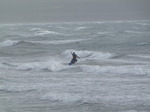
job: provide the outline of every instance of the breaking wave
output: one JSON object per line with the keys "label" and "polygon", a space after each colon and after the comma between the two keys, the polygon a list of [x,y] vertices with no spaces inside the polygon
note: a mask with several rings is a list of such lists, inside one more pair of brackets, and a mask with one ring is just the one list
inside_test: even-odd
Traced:
{"label": "breaking wave", "polygon": [[16,45],[25,43],[32,44],[49,44],[56,45],[63,44],[67,44],[71,43],[85,41],[90,39],[73,39],[71,40],[57,40],[53,41],[55,40],[51,41],[30,41],[16,40],[6,40],[0,43],[0,46],[3,47],[7,47],[16,46]]}
{"label": "breaking wave", "polygon": [[7,47],[14,46],[22,42],[23,41],[15,40],[6,40],[7,41],[3,41],[1,44],[0,42],[0,46],[5,47]]}
{"label": "breaking wave", "polygon": [[50,60],[46,62],[34,62],[26,63],[18,65],[17,69],[19,70],[28,71],[32,70],[37,71],[42,71],[43,70],[55,72],[59,71],[65,68],[65,66],[59,62],[54,60]]}

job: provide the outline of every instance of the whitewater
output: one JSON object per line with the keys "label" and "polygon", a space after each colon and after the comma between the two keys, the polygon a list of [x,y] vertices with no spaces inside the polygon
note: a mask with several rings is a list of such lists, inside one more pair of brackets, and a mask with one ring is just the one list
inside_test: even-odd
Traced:
{"label": "whitewater", "polygon": [[[150,21],[107,21],[99,22],[53,23],[14,24],[0,24],[0,112],[150,112]],[[71,52],[75,52],[80,57],[75,65],[68,65],[72,58]]]}

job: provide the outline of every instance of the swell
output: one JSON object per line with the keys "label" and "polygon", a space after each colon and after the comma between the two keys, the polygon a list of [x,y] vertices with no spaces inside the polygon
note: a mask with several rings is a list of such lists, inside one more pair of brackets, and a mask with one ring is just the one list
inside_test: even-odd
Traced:
{"label": "swell", "polygon": [[46,41],[32,41],[18,40],[6,40],[0,43],[0,47],[10,47],[20,45],[25,45],[23,44],[27,45],[25,44],[30,45],[40,45],[38,44],[45,45],[50,45],[48,44],[53,45],[68,44],[77,42],[89,40],[90,39],[71,39],[69,40],[56,40],[50,41],[52,40]]}
{"label": "swell", "polygon": [[18,40],[7,40],[0,43],[1,48],[2,47],[10,47],[19,45],[24,44],[33,44],[31,43],[26,41]]}
{"label": "swell", "polygon": [[[114,95],[118,93],[115,92],[111,93],[103,92],[99,94],[103,94],[101,95],[97,94],[97,95],[92,96],[89,94],[83,92],[79,93],[70,93],[60,92],[62,93],[54,92],[50,92],[44,95],[42,95],[40,99],[42,100],[46,100],[52,102],[69,103],[74,103],[82,105],[83,104],[96,104],[103,103],[107,104],[116,103],[122,103],[126,104],[125,103],[129,104],[133,102],[135,102],[135,100],[146,100],[145,96],[144,98],[143,98],[136,96],[138,95],[131,94],[127,94],[126,97],[122,94],[123,95]],[[104,91],[108,91],[106,90],[101,90]],[[149,100],[149,97],[148,98]]]}
{"label": "swell", "polygon": [[7,87],[7,89],[5,85],[4,87],[0,87],[0,92],[9,93],[13,93],[11,92],[15,93],[26,92],[31,92],[36,90],[31,88],[15,87]]}

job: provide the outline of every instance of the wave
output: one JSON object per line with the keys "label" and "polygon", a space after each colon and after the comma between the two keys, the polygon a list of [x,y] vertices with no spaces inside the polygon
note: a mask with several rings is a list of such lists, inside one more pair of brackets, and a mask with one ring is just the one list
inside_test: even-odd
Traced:
{"label": "wave", "polygon": [[84,104],[91,103],[91,104],[100,103],[103,99],[104,101],[104,98],[100,96],[93,96],[91,97],[90,95],[81,93],[80,94],[68,93],[60,92],[62,93],[58,92],[60,93],[54,92],[56,93],[50,92],[42,96],[41,97],[42,100],[45,100],[53,102],[69,103],[75,103]]}
{"label": "wave", "polygon": [[82,30],[88,28],[86,27],[79,27],[74,30]]}
{"label": "wave", "polygon": [[144,66],[140,65],[130,66],[105,66],[91,65],[93,66],[89,65],[84,65],[80,66],[80,67],[83,72],[90,73],[97,73],[104,74],[102,73],[106,74],[104,73],[123,75],[150,75],[150,71],[149,68],[150,66],[146,65]]}
{"label": "wave", "polygon": [[7,41],[3,41],[1,44],[0,42],[0,46],[5,47],[7,47],[14,46],[22,42],[23,41],[15,40],[6,40]]}
{"label": "wave", "polygon": [[38,31],[36,30],[40,31],[43,29],[39,28],[32,28],[29,30],[34,31]]}
{"label": "wave", "polygon": [[150,25],[149,23],[143,23],[145,22],[141,23],[136,23],[139,25],[147,26]]}
{"label": "wave", "polygon": [[105,32],[107,31],[103,32],[99,32],[96,34],[100,35],[111,34],[111,32]]}
{"label": "wave", "polygon": [[41,99],[44,100],[48,100],[54,102],[75,102],[81,99],[79,96],[74,94],[75,95],[73,95],[66,93],[49,93],[47,94],[42,96]]}
{"label": "wave", "polygon": [[144,55],[140,54],[138,55],[128,55],[131,57],[144,59],[150,59],[150,55],[146,55],[142,54]]}
{"label": "wave", "polygon": [[142,33],[144,32],[134,31],[126,31],[124,32],[129,33],[138,34]]}
{"label": "wave", "polygon": [[32,70],[37,71],[45,71],[43,70],[54,72],[61,71],[59,70],[65,69],[65,65],[64,65],[60,62],[54,60],[50,60],[46,62],[34,62],[26,63],[18,65],[17,69],[19,70],[28,71]]}
{"label": "wave", "polygon": [[39,31],[35,32],[35,35],[45,35],[49,34],[58,35],[62,35],[62,34],[54,31],[42,30],[44,31]]}
{"label": "wave", "polygon": [[[6,69],[6,68],[1,62],[0,64],[0,68],[2,69]],[[0,71],[0,73],[1,73],[1,72]]]}
{"label": "wave", "polygon": [[23,87],[18,88],[14,87],[15,88],[0,88],[0,91],[6,92],[10,93],[8,92],[30,92],[35,90],[33,89],[28,89],[24,88],[26,89],[22,89]]}
{"label": "wave", "polygon": [[16,46],[16,45],[25,43],[28,44],[26,43],[31,44],[50,44],[54,45],[65,44],[70,44],[71,43],[85,41],[90,39],[73,39],[71,40],[60,40],[46,41],[30,41],[16,40],[6,40],[0,43],[0,46],[3,47],[7,47]]}
{"label": "wave", "polygon": [[53,35],[64,35],[64,34],[56,32],[57,31],[50,31],[46,29],[38,28],[33,28],[29,30],[31,31],[35,31],[34,35],[36,35],[41,36],[50,34]]}
{"label": "wave", "polygon": [[35,43],[31,41],[27,41],[19,40],[7,40],[0,43],[1,48],[2,47],[10,47],[19,45],[24,44],[31,44],[32,45],[37,43],[35,41]]}
{"label": "wave", "polygon": [[10,65],[11,67],[16,66],[12,64],[7,62],[0,62],[0,68],[3,69],[9,69]]}
{"label": "wave", "polygon": [[[82,104],[96,104],[103,103],[108,104],[108,105],[113,103],[114,105],[114,103],[121,104],[119,103],[124,104],[134,104],[132,103],[136,101],[134,100],[142,101],[140,100],[145,100],[147,99],[146,97],[142,97],[144,98],[137,96],[139,95],[127,95],[125,96],[124,94],[120,95],[112,95],[117,93],[113,92],[115,93],[110,92],[112,93],[101,93],[102,95],[95,94],[94,96],[90,94],[89,94],[86,92],[77,93],[73,93],[57,92],[50,92],[46,94],[40,97],[42,98],[39,99],[44,100],[45,100],[53,102],[70,103],[77,103],[81,105]],[[86,89],[85,91],[87,91]],[[149,97],[147,98],[149,99]]]}
{"label": "wave", "polygon": [[11,84],[11,85],[0,86],[0,91],[6,92],[10,93],[8,92],[29,92],[37,90],[35,88],[34,90],[34,86],[33,88],[30,84],[30,86],[28,85],[22,84],[24,85],[20,84],[22,85],[15,84]]}
{"label": "wave", "polygon": [[137,43],[136,45],[140,46],[144,46],[149,44],[146,42],[140,42],[142,43]]}
{"label": "wave", "polygon": [[90,39],[73,39],[71,40],[61,40],[47,41],[31,41],[29,42],[33,43],[37,44],[35,43],[40,44],[51,44],[55,45],[62,44],[70,44],[71,43],[85,41]]}

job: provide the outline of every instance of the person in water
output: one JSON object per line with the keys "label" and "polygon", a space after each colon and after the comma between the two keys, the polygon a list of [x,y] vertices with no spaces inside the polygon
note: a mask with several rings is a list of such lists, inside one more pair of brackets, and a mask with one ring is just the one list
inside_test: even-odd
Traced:
{"label": "person in water", "polygon": [[81,58],[79,57],[75,54],[75,52],[72,53],[73,52],[71,52],[73,58],[72,57],[71,63],[73,63],[77,62],[77,58]]}

